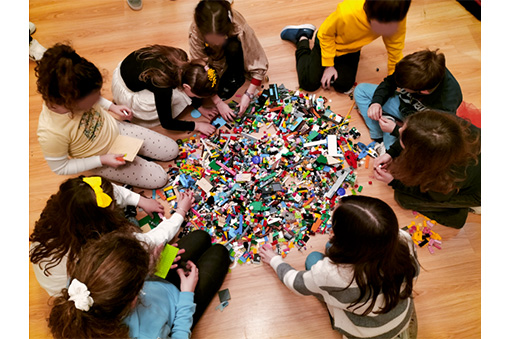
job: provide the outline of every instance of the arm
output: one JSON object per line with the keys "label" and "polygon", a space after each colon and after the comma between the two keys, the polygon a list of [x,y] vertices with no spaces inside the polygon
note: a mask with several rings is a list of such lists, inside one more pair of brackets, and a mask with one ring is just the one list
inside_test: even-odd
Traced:
{"label": "arm", "polygon": [[403,50],[405,43],[406,27],[406,23],[407,17],[399,23],[399,27],[396,33],[391,36],[387,37],[383,37],[383,41],[386,47],[388,55],[388,74],[392,74],[394,72],[396,63],[400,61],[403,57]]}
{"label": "arm", "polygon": [[127,206],[137,206],[139,202],[141,197],[140,194],[134,192],[128,189],[118,185],[112,183],[114,193],[115,201],[118,206],[122,208],[124,208]]}
{"label": "arm", "polygon": [[152,229],[146,233],[134,233],[137,239],[146,243],[150,246],[157,246],[161,244],[167,243],[174,238],[179,231],[181,225],[185,218],[180,214],[176,212],[168,219],[165,218],[158,226]]}
{"label": "arm", "polygon": [[87,158],[69,159],[67,155],[62,157],[45,157],[46,160],[51,170],[55,173],[59,175],[70,175],[75,174],[89,170],[97,168],[102,166],[100,156],[94,156]]}
{"label": "arm", "polygon": [[340,19],[336,11],[327,17],[327,18],[322,24],[317,32],[317,36],[319,40],[321,49],[322,65],[324,67],[330,67],[334,66],[334,60],[336,53],[336,48],[337,48],[335,40],[337,34],[336,30],[338,25],[338,20]]}
{"label": "arm", "polygon": [[394,96],[397,88],[397,84],[396,84],[394,75],[389,75],[378,85],[374,93],[371,104],[377,103],[383,106],[390,97]]}
{"label": "arm", "polygon": [[[239,35],[239,39],[242,45],[244,62],[245,68],[251,77],[251,84],[254,85],[252,93],[249,88],[248,90],[251,94],[254,94],[264,78],[268,69],[268,60],[263,48],[251,27],[245,22],[243,23],[241,32]],[[233,14],[241,16],[237,11]]]}
{"label": "arm", "polygon": [[193,321],[193,315],[196,309],[196,305],[194,302],[194,292],[180,292],[178,302],[176,306],[176,311],[175,318],[171,329],[170,338],[189,338],[191,334],[191,328]]}
{"label": "arm", "polygon": [[169,130],[184,131],[191,131],[195,130],[195,123],[191,121],[186,121],[180,120],[173,118],[172,113],[172,98],[173,88],[167,88],[163,89],[151,86],[150,90],[154,93],[156,107],[159,119],[162,127]]}

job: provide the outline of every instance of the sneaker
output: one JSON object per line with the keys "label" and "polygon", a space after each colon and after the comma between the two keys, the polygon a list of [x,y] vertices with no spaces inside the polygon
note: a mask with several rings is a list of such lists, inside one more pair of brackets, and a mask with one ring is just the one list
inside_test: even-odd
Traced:
{"label": "sneaker", "polygon": [[386,149],[383,142],[379,143],[376,143],[374,147],[374,149],[377,153],[379,157],[380,156],[386,153]]}
{"label": "sneaker", "polygon": [[288,26],[284,27],[280,34],[281,39],[289,41],[295,44],[298,42],[300,37],[304,35],[309,39],[312,39],[316,28],[313,24],[305,24],[301,25]]}
{"label": "sneaker", "polygon": [[34,23],[30,22],[29,23],[29,34],[31,35],[35,33],[36,29],[36,25]]}
{"label": "sneaker", "polygon": [[143,9],[142,8],[143,4],[142,0],[127,0],[127,2],[130,8],[135,11]]}
{"label": "sneaker", "polygon": [[481,206],[477,206],[475,207],[469,207],[469,212],[473,213],[477,215],[481,215]]}
{"label": "sneaker", "polygon": [[34,61],[36,61],[40,60],[47,49],[40,44],[36,39],[32,39],[32,40],[29,44],[29,58]]}

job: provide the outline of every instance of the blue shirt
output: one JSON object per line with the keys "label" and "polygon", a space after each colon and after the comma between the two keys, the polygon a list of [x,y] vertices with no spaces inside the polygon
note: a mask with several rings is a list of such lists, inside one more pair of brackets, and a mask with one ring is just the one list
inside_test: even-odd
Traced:
{"label": "blue shirt", "polygon": [[124,321],[129,327],[130,337],[140,339],[170,338],[189,338],[191,335],[191,327],[196,306],[193,300],[194,296],[194,292],[180,292],[174,285],[167,282],[159,281],[146,281],[139,296],[139,300],[137,305],[133,311]]}

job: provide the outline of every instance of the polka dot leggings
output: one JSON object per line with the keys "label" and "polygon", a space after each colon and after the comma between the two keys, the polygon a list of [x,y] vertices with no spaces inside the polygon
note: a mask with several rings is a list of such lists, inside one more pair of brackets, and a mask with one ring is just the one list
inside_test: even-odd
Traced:
{"label": "polka dot leggings", "polygon": [[[158,164],[144,159],[137,155],[133,162],[126,162],[126,164],[117,168],[106,166],[94,170],[95,173],[113,181],[134,186],[139,188],[154,189],[160,188],[166,185],[168,181],[168,176],[165,170]],[[118,122],[119,130],[119,134],[145,140],[138,154],[159,161],[167,162],[176,158],[179,153],[179,146],[173,139],[151,130],[134,124],[123,122]]]}

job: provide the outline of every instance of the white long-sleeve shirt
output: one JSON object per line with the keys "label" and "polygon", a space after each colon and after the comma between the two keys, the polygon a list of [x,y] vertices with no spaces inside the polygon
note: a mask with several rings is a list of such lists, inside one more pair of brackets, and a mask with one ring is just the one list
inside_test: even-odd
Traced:
{"label": "white long-sleeve shirt", "polygon": [[[45,267],[51,259],[43,260],[37,264],[32,264],[35,275],[40,285],[47,291],[50,296],[55,296],[60,293],[63,288],[67,287],[68,278],[67,271],[67,253],[62,259],[58,265],[48,270],[49,276],[45,275],[44,271]],[[164,219],[157,227],[146,233],[135,233],[135,236],[139,241],[144,242],[150,246],[156,246],[160,244],[169,242],[177,234],[184,219],[180,214],[175,213],[168,219]],[[140,195],[126,188],[113,184],[114,192],[114,197],[117,205],[122,208],[131,205],[136,206],[140,199]],[[36,243],[31,243],[31,249],[38,244]]]}

